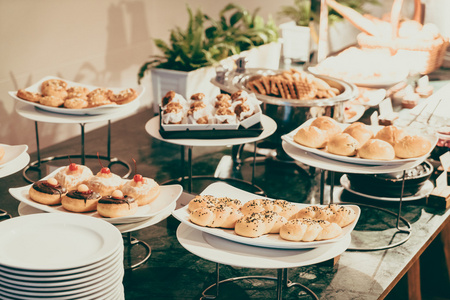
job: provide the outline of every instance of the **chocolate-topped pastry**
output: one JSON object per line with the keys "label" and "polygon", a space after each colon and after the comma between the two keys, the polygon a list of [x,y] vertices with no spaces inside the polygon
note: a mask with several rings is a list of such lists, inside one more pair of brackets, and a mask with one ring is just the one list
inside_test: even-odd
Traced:
{"label": "chocolate-topped pastry", "polygon": [[110,195],[104,196],[98,201],[97,208],[98,213],[102,216],[112,218],[121,217],[135,214],[138,208],[138,204],[136,200],[132,197],[125,195],[120,190],[116,190]]}
{"label": "chocolate-topped pastry", "polygon": [[80,184],[76,190],[71,190],[62,198],[61,203],[63,207],[67,210],[74,212],[86,212],[95,211],[97,208],[97,204],[101,196],[101,195],[88,188],[88,186],[84,184]]}
{"label": "chocolate-topped pastry", "polygon": [[29,191],[29,195],[31,199],[39,203],[49,205],[53,205],[60,204],[62,197],[68,192],[65,188],[61,186],[55,178],[50,178],[47,180],[43,180],[35,182],[31,187]]}

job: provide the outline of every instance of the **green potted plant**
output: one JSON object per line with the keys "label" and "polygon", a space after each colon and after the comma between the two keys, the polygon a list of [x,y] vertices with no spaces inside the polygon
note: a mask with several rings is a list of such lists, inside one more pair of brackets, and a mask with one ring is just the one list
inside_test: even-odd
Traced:
{"label": "green potted plant", "polygon": [[[168,90],[173,90],[186,97],[198,92],[202,92],[209,96],[219,93],[217,88],[209,82],[215,75],[215,67],[221,64],[231,65],[238,56],[251,56],[253,51],[266,45],[275,44],[275,55],[271,54],[272,59],[278,55],[277,65],[272,67],[278,68],[278,63],[281,46],[277,43],[278,37],[278,29],[271,18],[266,23],[263,18],[258,15],[258,9],[251,13],[246,9],[234,4],[228,4],[220,11],[218,20],[206,15],[199,9],[195,13],[187,6],[189,20],[185,29],[177,27],[171,30],[169,42],[165,42],[161,39],[154,40],[156,46],[162,53],[157,55],[153,55],[150,60],[142,65],[138,73],[138,81],[140,82],[150,70],[152,80],[153,94],[156,101],[160,100]],[[265,58],[259,61],[268,63]]]}

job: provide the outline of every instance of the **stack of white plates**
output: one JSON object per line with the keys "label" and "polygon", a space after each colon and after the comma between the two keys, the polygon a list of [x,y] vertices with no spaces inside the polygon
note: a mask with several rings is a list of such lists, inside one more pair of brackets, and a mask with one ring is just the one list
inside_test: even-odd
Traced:
{"label": "stack of white plates", "polygon": [[123,262],[123,243],[122,236],[118,229],[109,223],[99,219],[77,214],[54,214],[42,213],[18,217],[0,222],[0,299],[124,299],[124,294],[122,281],[124,273]]}

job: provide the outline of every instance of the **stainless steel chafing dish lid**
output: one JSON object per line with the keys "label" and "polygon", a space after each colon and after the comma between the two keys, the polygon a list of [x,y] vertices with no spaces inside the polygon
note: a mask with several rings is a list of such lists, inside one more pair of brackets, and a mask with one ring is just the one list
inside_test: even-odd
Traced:
{"label": "stainless steel chafing dish lid", "polygon": [[[313,75],[327,82],[332,87],[338,88],[341,92],[337,97],[309,100],[287,99],[259,94],[255,93],[256,97],[263,102],[280,106],[308,107],[327,106],[334,105],[341,102],[355,99],[358,95],[359,91],[355,85],[336,78],[334,78],[327,76]],[[218,68],[216,70],[217,76],[211,80],[211,83],[228,93],[233,93],[239,90],[243,90],[248,92],[253,93],[246,85],[248,81],[259,76],[276,75],[284,70],[276,70],[256,68],[236,69],[229,71]]]}

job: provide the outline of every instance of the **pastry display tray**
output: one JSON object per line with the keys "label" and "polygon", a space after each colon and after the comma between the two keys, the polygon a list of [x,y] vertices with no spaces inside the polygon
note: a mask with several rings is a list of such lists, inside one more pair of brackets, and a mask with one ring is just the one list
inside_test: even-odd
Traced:
{"label": "pastry display tray", "polygon": [[159,131],[162,137],[166,139],[223,139],[232,138],[253,137],[257,137],[263,132],[264,128],[260,122],[248,128],[240,126],[236,129],[224,129],[218,130],[214,128],[206,130],[189,130],[189,129],[177,131],[169,131],[163,129],[165,128],[160,127]]}

